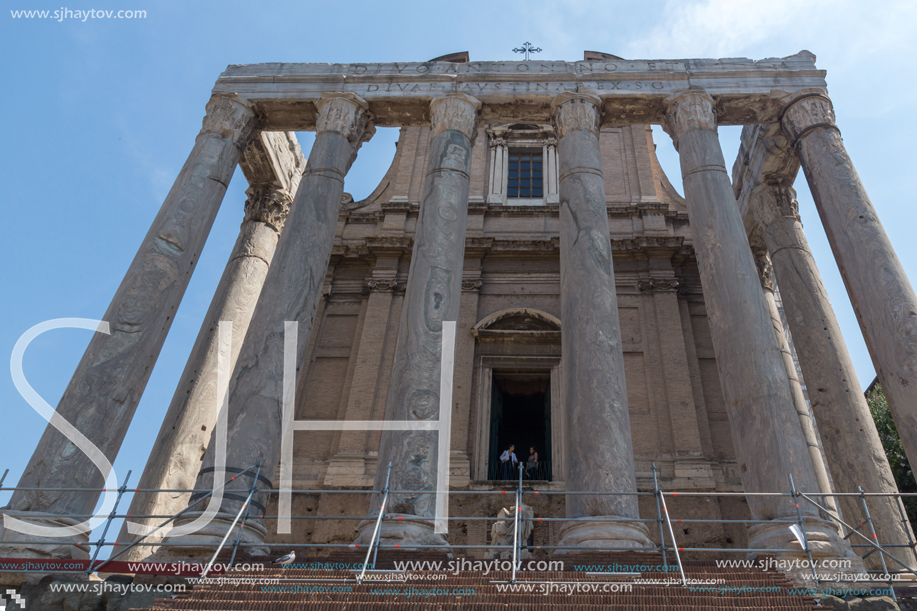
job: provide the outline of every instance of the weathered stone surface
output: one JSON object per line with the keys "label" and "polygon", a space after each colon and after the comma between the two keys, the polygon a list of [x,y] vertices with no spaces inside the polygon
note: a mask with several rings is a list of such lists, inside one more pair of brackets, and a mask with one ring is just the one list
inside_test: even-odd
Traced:
{"label": "weathered stone surface", "polygon": [[[95,333],[56,409],[98,448],[113,463],[163,344],[238,161],[251,138],[257,121],[248,101],[235,95],[219,94],[212,97],[195,145],[129,268],[103,319],[110,324],[111,335]],[[106,476],[63,435],[49,425],[17,486],[55,488],[102,488]],[[12,495],[9,507],[14,511],[87,515],[93,511],[100,493],[92,491],[19,491]],[[66,550],[41,547],[9,549],[0,543],[0,556],[27,557],[68,554]],[[21,540],[25,535],[0,528],[0,540]]]}
{"label": "weathered stone surface", "polygon": [[[816,478],[797,419],[780,355],[743,225],[738,212],[716,132],[716,120],[712,98],[699,90],[677,95],[670,100],[665,127],[679,149],[687,207],[696,237],[695,245],[724,398],[735,445],[744,489],[748,492],[780,492],[788,490],[790,474],[798,490],[817,491]],[[799,506],[816,555],[853,556],[852,550],[840,541],[833,527],[818,518],[816,509],[804,503]],[[750,548],[791,549],[796,546],[783,523],[754,525],[749,531]],[[753,517],[758,521],[797,516],[791,498],[754,496],[747,499]]]}
{"label": "weathered stone surface", "polygon": [[[343,191],[343,181],[365,136],[372,133],[365,102],[356,96],[331,94],[319,101],[318,133],[288,219],[269,270],[230,383],[228,425],[227,467],[241,469],[261,462],[263,475],[270,479],[279,459],[283,412],[283,354],[285,321],[299,322],[296,362],[301,363],[308,345],[314,316],[321,293],[331,253]],[[252,486],[253,472],[228,484],[218,517],[199,537],[202,541],[217,542]],[[246,523],[244,537],[254,542],[263,541],[266,533],[256,510]],[[194,488],[206,489],[225,478],[219,471],[199,474]],[[202,468],[215,467],[216,443],[211,442],[202,462]],[[263,505],[265,494],[260,493],[254,499]],[[194,510],[182,524],[201,514]]]}
{"label": "weathered stone surface", "polygon": [[[800,426],[814,470],[819,492],[833,493],[829,474],[821,450],[821,446],[810,413],[792,354],[791,347],[785,332],[776,299],[772,264],[759,231],[750,238],[750,245],[757,265],[764,294],[765,301],[787,376],[787,380]],[[818,502],[823,505],[836,517],[840,517],[835,498],[830,496],[818,496]],[[836,529],[840,531],[840,524],[832,523]]]}
{"label": "weathered stone surface", "polygon": [[[386,410],[386,420],[440,420],[440,377],[443,322],[458,320],[461,291],[472,145],[480,102],[464,94],[451,94],[432,101],[431,112],[433,119],[430,155],[401,320]],[[393,464],[389,489],[423,491],[427,494],[391,494],[387,512],[429,518],[434,517],[436,495],[428,493],[436,490],[437,444],[448,442],[436,431],[384,431],[380,442],[379,465]],[[426,540],[446,541],[441,535],[421,531],[428,521],[414,521],[417,532],[406,533],[398,523],[384,522],[380,538],[406,545],[420,535]],[[358,542],[367,542],[372,533],[373,523],[364,524]],[[377,469],[376,489],[384,487],[386,469]]]}
{"label": "weathered stone surface", "polygon": [[780,95],[825,88],[824,72],[815,68],[815,56],[804,50],[790,57],[756,60],[737,58],[726,59],[493,62],[452,63],[447,61],[392,63],[336,64],[272,63],[229,66],[216,82],[214,92],[237,92],[253,100],[267,118],[270,129],[299,131],[312,128],[316,117],[312,103],[326,91],[350,91],[368,100],[378,126],[424,126],[429,124],[429,101],[446,93],[459,92],[474,96],[484,103],[481,121],[490,124],[521,121],[550,124],[552,99],[559,93],[593,89],[602,100],[604,125],[622,126],[660,122],[664,117],[666,97],[693,87],[703,87],[716,99],[723,124],[761,123],[776,120],[782,106]]}
{"label": "weathered stone surface", "polygon": [[492,550],[485,555],[490,558],[513,559],[514,555],[512,547],[506,550],[505,546],[514,546],[514,535],[518,534],[518,540],[522,547],[517,558],[531,558],[531,552],[524,547],[533,529],[534,509],[530,506],[522,503],[519,507],[518,533],[514,508],[502,508],[497,516],[497,521],[492,524],[490,542],[491,546],[505,548]]}
{"label": "weathered stone surface", "polygon": [[[234,367],[265,279],[285,218],[289,212],[292,195],[284,188],[274,185],[283,179],[276,179],[267,184],[255,184],[249,188],[241,230],[160,430],[138,486],[142,489],[192,489],[216,423],[218,411],[218,388],[219,322],[232,322],[232,341],[229,347],[229,371]],[[128,515],[174,515],[188,505],[190,494],[177,492],[164,493],[138,492],[132,497]],[[141,559],[156,550],[152,546],[133,547],[122,560]],[[137,518],[137,526],[157,527],[166,518]],[[306,161],[300,156],[291,184],[297,187]],[[131,533],[125,523],[118,541],[133,541],[138,533]],[[167,528],[148,537],[145,542],[150,543],[161,539]],[[273,174],[287,178],[286,167]]]}
{"label": "weathered stone surface", "polygon": [[[558,137],[561,266],[560,271],[562,320],[566,321],[562,335],[562,346],[567,435],[567,489],[579,492],[635,492],[636,486],[620,327],[599,146],[600,99],[590,93],[561,94],[553,101],[555,130]],[[579,495],[566,497],[567,518],[594,517],[639,518],[636,496],[598,496]],[[641,523],[596,523],[585,537],[574,522],[568,522],[560,546],[572,545],[571,538],[586,546],[602,545],[609,533],[628,533],[617,537],[619,547],[650,547],[644,528]]]}
{"label": "weathered stone surface", "polygon": [[879,378],[886,395],[906,452],[912,464],[917,464],[917,297],[897,256],[847,152],[834,121],[834,113],[829,99],[823,95],[806,95],[791,102],[783,116],[782,125],[798,154],[820,216]]}
{"label": "weathered stone surface", "polygon": [[[763,231],[763,236],[771,255],[775,274],[785,301],[787,319],[795,344],[834,483],[838,492],[857,492],[859,485],[867,492],[898,492],[892,473],[835,316],[799,219],[794,189],[784,182],[756,186],[750,196],[751,208]],[[868,502],[880,543],[907,546],[910,528],[900,518],[897,499],[886,497],[871,497]],[[866,519],[860,499],[840,496],[839,502],[846,522],[860,524]],[[880,560],[874,553],[868,561],[874,569],[882,568]],[[912,562],[912,555],[896,554],[903,561]]]}

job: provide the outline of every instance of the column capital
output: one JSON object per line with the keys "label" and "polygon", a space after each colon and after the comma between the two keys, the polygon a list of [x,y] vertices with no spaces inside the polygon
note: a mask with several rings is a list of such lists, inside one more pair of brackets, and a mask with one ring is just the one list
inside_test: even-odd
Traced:
{"label": "column capital", "polygon": [[472,142],[476,139],[479,114],[482,104],[478,99],[463,93],[455,92],[431,100],[431,118],[432,132],[431,137],[443,131],[454,130],[461,132]]}
{"label": "column capital", "polygon": [[780,120],[781,126],[789,138],[793,149],[801,138],[815,128],[824,127],[836,129],[834,109],[830,98],[823,92],[802,94],[789,102],[783,111]]}
{"label": "column capital", "polygon": [[501,136],[491,136],[490,147],[493,149],[503,148],[503,149],[507,148],[508,143],[507,143],[506,139]]}
{"label": "column capital", "polygon": [[598,137],[601,120],[601,100],[593,91],[580,91],[576,92],[561,92],[551,101],[551,112],[554,129],[558,138],[563,138],[571,131],[580,129],[585,130]]}
{"label": "column capital", "polygon": [[406,289],[406,283],[395,279],[369,279],[364,285],[361,290],[362,295],[368,295],[372,292],[381,292],[404,293]]}
{"label": "column capital", "polygon": [[666,106],[665,119],[662,125],[664,131],[670,135],[677,150],[679,137],[687,132],[697,130],[709,130],[716,131],[716,122],[715,101],[703,89],[683,91],[666,99]]}
{"label": "column capital", "polygon": [[260,222],[269,225],[279,233],[281,232],[292,203],[292,197],[287,190],[275,185],[253,185],[246,190],[245,215],[243,222]]}
{"label": "column capital", "polygon": [[325,92],[315,104],[318,111],[316,122],[316,132],[333,131],[342,134],[356,149],[374,135],[375,131],[368,103],[358,95],[348,92]]}
{"label": "column capital", "polygon": [[206,106],[206,114],[202,122],[201,134],[213,134],[232,141],[240,150],[244,150],[254,135],[257,122],[255,112],[252,105],[247,99],[235,94],[218,94],[211,97]]}
{"label": "column capital", "polygon": [[758,185],[750,194],[749,203],[755,218],[762,230],[766,230],[771,224],[781,218],[790,217],[799,220],[798,207],[795,190],[788,183],[780,182],[779,183]]}
{"label": "column capital", "polygon": [[774,288],[772,268],[772,263],[760,229],[758,229],[749,236],[749,242],[756,266],[760,282],[763,289],[773,292]]}
{"label": "column capital", "polygon": [[461,287],[462,292],[475,292],[479,291],[483,283],[481,277],[475,278],[466,278],[462,280]]}

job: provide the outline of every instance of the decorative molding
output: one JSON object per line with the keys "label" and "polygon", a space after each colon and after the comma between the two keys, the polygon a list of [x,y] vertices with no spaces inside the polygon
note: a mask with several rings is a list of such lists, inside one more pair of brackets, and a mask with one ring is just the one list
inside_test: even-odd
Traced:
{"label": "decorative molding", "polygon": [[461,290],[464,292],[472,292],[477,291],[482,287],[482,281],[479,277],[474,279],[462,279]]}
{"label": "decorative molding", "polygon": [[829,97],[822,93],[810,93],[801,96],[790,102],[784,110],[780,123],[790,140],[793,149],[800,138],[818,127],[826,127],[836,129],[835,116],[832,103]]}
{"label": "decorative molding", "polygon": [[316,103],[318,114],[316,120],[316,132],[331,131],[341,133],[357,150],[363,141],[368,141],[375,132],[375,128],[372,124],[368,103],[354,93],[333,93],[325,92]]}
{"label": "decorative molding", "polygon": [[430,105],[431,111],[431,137],[443,131],[454,130],[461,132],[472,142],[476,140],[479,114],[482,105],[480,101],[473,97],[462,93],[450,93],[432,100]]}
{"label": "decorative molding", "polygon": [[750,206],[756,220],[763,229],[767,229],[772,223],[781,218],[790,217],[800,221],[795,189],[787,183],[779,183],[775,184],[761,184],[752,191],[749,198]]}
{"label": "decorative molding", "polygon": [[553,126],[558,139],[562,139],[572,131],[577,130],[585,130],[598,137],[601,121],[601,99],[596,95],[586,92],[564,92],[557,95],[552,102],[551,106]]}
{"label": "decorative molding", "polygon": [[678,278],[653,278],[647,279],[639,280],[637,284],[638,289],[642,292],[676,292],[681,284]]}
{"label": "decorative molding", "polygon": [[257,123],[256,117],[252,106],[248,100],[235,94],[215,94],[207,103],[205,116],[202,123],[201,134],[214,134],[222,138],[231,139],[234,145],[244,150],[253,137]]}
{"label": "decorative molding", "polygon": [[492,149],[496,149],[500,148],[505,149],[507,148],[507,141],[504,137],[493,136],[490,141],[490,146]]}
{"label": "decorative molding", "polygon": [[370,279],[363,287],[361,291],[362,295],[368,295],[372,292],[381,292],[404,293],[406,289],[406,283],[393,279]]}
{"label": "decorative molding", "polygon": [[714,99],[702,90],[688,90],[667,98],[665,118],[662,127],[672,138],[677,150],[678,138],[685,133],[696,130],[709,130],[716,131],[716,117]]}
{"label": "decorative molding", "polygon": [[280,233],[290,210],[292,202],[292,196],[284,189],[271,185],[253,185],[246,190],[247,199],[245,203],[245,217],[243,222],[261,222],[269,225]]}

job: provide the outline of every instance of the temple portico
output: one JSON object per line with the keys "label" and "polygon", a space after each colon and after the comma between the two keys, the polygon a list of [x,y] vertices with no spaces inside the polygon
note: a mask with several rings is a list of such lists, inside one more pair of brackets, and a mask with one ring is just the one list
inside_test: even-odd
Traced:
{"label": "temple portico", "polygon": [[[459,535],[434,533],[437,468],[448,442],[453,489],[473,491],[504,485],[497,457],[513,443],[532,486],[567,493],[562,504],[538,508],[565,519],[541,530],[545,546],[564,554],[587,548],[655,549],[659,533],[645,527],[639,497],[659,464],[664,487],[748,494],[742,500],[683,506],[698,516],[726,515],[753,526],[699,529],[698,540],[799,556],[804,550],[785,523],[799,519],[814,557],[859,560],[830,517],[809,504],[763,493],[807,492],[895,491],[894,481],[798,218],[792,180],[803,167],[908,452],[917,457],[917,300],[837,133],[824,78],[810,52],[779,59],[647,61],[608,57],[579,62],[469,62],[465,60],[396,64],[267,64],[230,66],[218,79],[196,144],[107,313],[112,335],[96,334],[57,410],[113,462],[234,169],[240,163],[250,185],[243,226],[143,476],[140,487],[211,489],[239,473],[220,493],[182,516],[164,541],[200,545],[170,548],[165,557],[192,556],[223,539],[255,486],[241,540],[254,553],[288,540],[371,542],[375,521],[274,528],[291,508],[283,489],[350,486],[390,489],[380,545],[448,547]],[[53,496],[17,492],[4,514],[33,522],[61,525],[94,509],[104,477],[49,426],[19,485],[86,488]],[[402,128],[393,166],[366,201],[345,199],[345,176],[377,126]],[[678,196],[656,160],[650,124],[662,124],[678,149],[685,197]],[[291,501],[311,511],[378,515],[382,501],[337,501],[312,489]],[[874,500],[878,539],[904,545],[911,534],[892,498]],[[444,323],[456,323],[454,397],[447,406],[441,398]],[[200,497],[137,494],[131,512],[173,514]],[[716,126],[746,124],[740,156],[730,181]],[[770,265],[787,308],[793,346],[780,326],[772,284],[763,287],[755,257]],[[32,546],[5,554],[67,557],[79,553],[75,545],[42,547],[38,536]],[[809,418],[789,352],[796,346],[817,426]],[[347,428],[293,431],[304,420],[355,422]],[[306,162],[292,131],[317,132]],[[836,503],[849,523],[863,519],[855,500]],[[447,408],[453,428],[448,440],[431,427],[444,419]],[[487,534],[468,523],[463,540],[486,541]],[[230,345],[216,331],[224,321],[236,330]],[[31,536],[3,529],[0,542]]]}

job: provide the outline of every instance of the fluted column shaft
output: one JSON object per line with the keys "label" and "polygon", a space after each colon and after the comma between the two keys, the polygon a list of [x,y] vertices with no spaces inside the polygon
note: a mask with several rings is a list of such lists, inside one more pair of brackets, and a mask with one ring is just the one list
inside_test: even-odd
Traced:
{"label": "fluted column shaft", "polygon": [[[688,91],[669,98],[665,126],[679,152],[685,193],[719,375],[745,492],[787,492],[791,474],[799,491],[818,491],[818,485],[797,416],[744,226],[740,217],[718,139],[713,99],[701,91]],[[798,504],[809,533],[809,543],[817,555],[852,555],[830,524],[821,520],[811,504]],[[799,546],[784,524],[762,523],[749,528],[749,548],[791,549]],[[796,508],[790,497],[749,496],[747,500],[753,519],[796,518]]]}
{"label": "fluted column shaft", "polygon": [[[752,210],[762,230],[786,309],[787,319],[818,425],[825,454],[837,492],[856,492],[859,485],[867,492],[897,493],[897,487],[836,318],[800,222],[794,189],[787,184],[765,184],[755,190],[750,199]],[[901,522],[896,499],[888,497],[869,498],[869,507],[881,544],[908,544],[909,525]],[[840,496],[839,503],[846,522],[860,524],[866,517],[859,499]],[[911,555],[896,554],[900,559],[910,561]],[[881,566],[877,557],[872,568]]]}
{"label": "fluted column shaft", "polygon": [[[480,102],[464,94],[448,94],[431,102],[432,132],[424,187],[394,359],[386,411],[386,420],[439,420],[443,321],[458,321],[461,292],[472,146],[476,135]],[[383,431],[380,443],[376,488],[383,488],[388,462],[392,463],[390,490],[435,491],[439,444],[450,442],[436,431]],[[386,523],[382,539],[397,538],[401,545],[411,542],[428,544],[445,542],[441,535],[434,534],[430,520],[435,514],[435,494],[390,494],[387,512],[426,519]]]}
{"label": "fluted column shaft", "polygon": [[[255,117],[249,102],[235,95],[218,95],[211,98],[195,145],[151,226],[103,318],[110,326],[110,335],[95,333],[57,407],[57,412],[100,449],[110,462],[114,461],[155,364],[234,171],[253,134]],[[70,488],[102,488],[105,478],[88,458],[57,430],[48,425],[19,483],[18,487]],[[15,492],[10,501],[11,515],[17,511],[58,514],[91,514],[101,493],[82,489],[50,493],[33,491]],[[24,535],[0,530],[3,539],[22,539]]]}
{"label": "fluted column shaft", "polygon": [[[366,102],[352,93],[323,94],[317,105],[316,137],[301,181],[265,281],[229,385],[227,468],[241,469],[262,462],[262,478],[270,478],[279,460],[283,417],[284,328],[286,322],[298,322],[298,339],[294,362],[303,363],[330,258],[343,193],[344,179],[362,142],[373,133]],[[221,537],[226,527],[221,521],[231,521],[251,487],[254,473],[250,472],[227,485],[218,519],[201,533],[202,537]],[[208,446],[195,487],[208,490],[213,484],[213,472],[207,470],[215,465],[216,438]],[[262,541],[264,534],[260,510],[255,510],[246,523],[245,541]],[[267,494],[259,493],[254,500],[263,505]]]}
{"label": "fluted column shaft", "polygon": [[[560,264],[563,372],[568,442],[566,446],[566,489],[578,492],[636,492],[636,482],[610,236],[599,145],[600,99],[586,92],[557,95],[552,104],[559,170],[560,218]],[[560,546],[650,547],[645,530],[641,523],[583,522],[578,519],[596,517],[639,518],[637,496],[576,496],[566,498],[567,517],[572,519],[561,528]]]}
{"label": "fluted column shaft", "polygon": [[897,256],[847,152],[835,123],[834,111],[827,95],[804,95],[790,103],[782,118],[782,126],[798,155],[880,381],[886,395],[910,464],[917,464],[917,297]]}
{"label": "fluted column shaft", "polygon": [[[232,341],[229,351],[229,370],[235,365],[266,277],[293,195],[274,185],[256,185],[248,189],[245,214],[238,237],[220,281],[137,487],[143,489],[189,489],[193,487],[217,419],[219,332],[220,321],[232,322]],[[128,515],[173,515],[187,506],[190,494],[138,492],[132,498]],[[148,556],[155,548],[144,546],[132,548],[132,560]],[[141,525],[156,526],[165,519],[138,518],[133,520]],[[118,541],[130,541],[138,538],[124,525]],[[154,535],[146,543],[161,538]]]}

